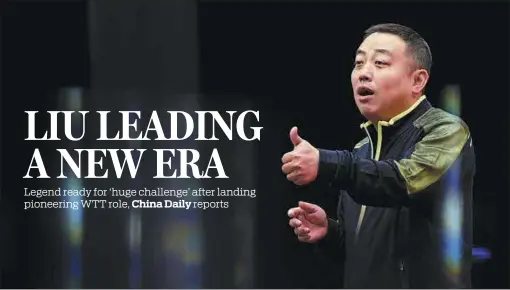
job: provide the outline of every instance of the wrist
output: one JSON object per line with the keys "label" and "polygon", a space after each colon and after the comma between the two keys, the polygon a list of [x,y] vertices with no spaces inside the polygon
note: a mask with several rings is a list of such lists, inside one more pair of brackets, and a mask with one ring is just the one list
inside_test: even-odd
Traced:
{"label": "wrist", "polygon": [[327,245],[335,242],[335,238],[338,228],[337,230],[338,225],[338,221],[335,220],[331,218],[326,218],[325,234],[324,235],[319,241],[318,245]]}

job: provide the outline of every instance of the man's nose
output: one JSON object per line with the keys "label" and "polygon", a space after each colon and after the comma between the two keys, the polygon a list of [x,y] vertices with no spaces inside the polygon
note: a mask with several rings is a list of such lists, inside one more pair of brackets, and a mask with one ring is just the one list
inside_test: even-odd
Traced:
{"label": "man's nose", "polygon": [[362,82],[367,82],[371,81],[371,78],[366,74],[361,74],[359,78],[359,81]]}
{"label": "man's nose", "polygon": [[359,81],[371,81],[372,79],[372,70],[370,66],[371,65],[365,64],[360,70],[359,77]]}

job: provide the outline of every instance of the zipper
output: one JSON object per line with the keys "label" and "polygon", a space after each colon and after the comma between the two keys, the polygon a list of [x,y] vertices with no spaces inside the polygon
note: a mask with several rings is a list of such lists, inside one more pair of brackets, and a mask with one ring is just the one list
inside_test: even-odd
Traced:
{"label": "zipper", "polygon": [[355,233],[355,237],[356,241],[357,241],[359,233],[364,216],[365,215],[366,207],[365,205],[362,205],[361,208]]}
{"label": "zipper", "polygon": [[[379,160],[381,151],[382,143],[382,126],[381,122],[378,122],[377,127],[377,144],[376,148],[375,155],[374,157],[374,148],[372,139],[368,130],[366,126],[364,128],[368,136],[371,147],[371,158],[377,161]],[[366,211],[366,205],[362,205],[361,208],[355,233],[355,241],[357,241],[361,227]]]}
{"label": "zipper", "polygon": [[400,272],[401,284],[402,288],[407,289],[409,288],[409,284],[407,276],[405,270],[405,264],[403,260],[401,260],[400,263]]}

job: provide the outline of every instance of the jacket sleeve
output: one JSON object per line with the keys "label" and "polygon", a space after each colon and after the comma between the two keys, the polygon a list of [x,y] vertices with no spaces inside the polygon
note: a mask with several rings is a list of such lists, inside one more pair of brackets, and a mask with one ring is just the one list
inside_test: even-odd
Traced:
{"label": "jacket sleeve", "polygon": [[416,193],[424,191],[437,183],[450,169],[454,163],[458,162],[463,158],[473,158],[469,130],[463,122],[455,119],[439,120],[425,129],[424,137],[415,146],[406,153],[402,159],[391,159],[378,161],[371,159],[361,158],[346,150],[342,151],[335,151],[319,149],[319,169],[318,180],[327,181],[333,188],[346,190],[354,201],[370,206],[388,207],[402,205],[406,205]]}
{"label": "jacket sleeve", "polygon": [[337,214],[336,219],[329,217],[328,220],[328,231],[325,237],[316,243],[316,249],[320,255],[323,259],[330,263],[342,264],[344,255],[345,233],[344,229],[343,206],[342,202],[343,194],[342,192],[339,197],[339,202],[337,206]]}

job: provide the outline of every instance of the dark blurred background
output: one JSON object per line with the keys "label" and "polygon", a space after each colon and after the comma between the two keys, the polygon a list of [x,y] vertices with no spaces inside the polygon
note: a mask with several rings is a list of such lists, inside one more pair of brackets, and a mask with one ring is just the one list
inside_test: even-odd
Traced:
{"label": "dark blurred background", "polygon": [[[1,40],[2,131],[1,182],[0,287],[5,288],[324,288],[341,286],[341,274],[336,266],[317,259],[311,246],[298,243],[288,225],[286,211],[300,200],[317,202],[333,214],[336,198],[335,194],[291,186],[280,171],[282,154],[292,149],[288,134],[293,125],[299,126],[301,136],[321,148],[350,148],[364,136],[358,125],[362,120],[352,99],[350,76],[355,50],[360,43],[363,31],[371,25],[383,22],[395,22],[413,27],[427,40],[432,50],[434,62],[427,97],[437,107],[444,88],[449,85],[459,85],[462,99],[462,116],[470,126],[476,148],[477,166],[474,195],[474,237],[476,245],[490,250],[491,258],[474,264],[472,279],[474,288],[509,288],[509,159],[508,22],[509,6],[507,2],[463,3],[317,2],[245,3],[179,0],[167,1],[90,1],[9,1],[2,4]],[[97,144],[93,137],[78,143],[25,141],[27,124],[25,110],[140,110],[146,115],[153,110],[259,110],[263,128],[261,142],[225,141],[199,143],[194,141]],[[51,172],[58,172],[59,159],[55,148],[102,148],[198,148],[207,157],[212,148],[218,148],[230,177],[228,181],[154,180],[150,165],[155,161],[148,159],[136,179],[78,180],[23,180],[35,148],[40,148]],[[23,188],[46,188],[55,186],[140,188],[145,187],[230,187],[257,188],[257,198],[232,199],[229,210],[188,211],[156,210],[131,211],[113,210],[23,210]]]}

